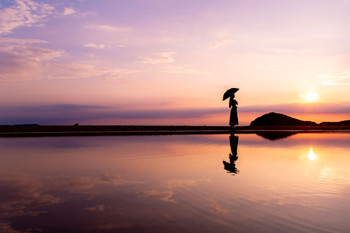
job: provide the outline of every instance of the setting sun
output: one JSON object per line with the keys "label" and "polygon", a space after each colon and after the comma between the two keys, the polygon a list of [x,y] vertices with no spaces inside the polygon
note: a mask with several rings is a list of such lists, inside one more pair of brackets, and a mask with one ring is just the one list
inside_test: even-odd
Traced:
{"label": "setting sun", "polygon": [[308,92],[305,94],[300,94],[299,96],[303,99],[308,102],[315,102],[318,98],[319,97],[317,93],[313,92]]}
{"label": "setting sun", "polygon": [[318,94],[314,92],[308,92],[305,97],[305,99],[309,102],[313,102],[317,100],[318,98]]}

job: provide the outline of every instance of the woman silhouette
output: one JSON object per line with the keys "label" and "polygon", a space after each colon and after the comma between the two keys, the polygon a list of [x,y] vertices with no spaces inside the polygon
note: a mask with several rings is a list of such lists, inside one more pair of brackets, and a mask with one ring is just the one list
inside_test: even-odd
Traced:
{"label": "woman silhouette", "polygon": [[229,102],[229,107],[231,108],[230,117],[229,123],[232,128],[234,128],[235,125],[238,125],[238,121],[237,108],[238,103],[235,99],[234,100],[235,96],[233,93],[230,97]]}

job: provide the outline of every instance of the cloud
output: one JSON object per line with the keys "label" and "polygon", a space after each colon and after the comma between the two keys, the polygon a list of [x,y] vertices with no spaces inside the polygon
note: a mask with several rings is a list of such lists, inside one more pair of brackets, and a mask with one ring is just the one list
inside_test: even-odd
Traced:
{"label": "cloud", "polygon": [[198,183],[203,182],[209,182],[212,180],[208,179],[202,179],[196,180],[192,179],[171,179],[166,182],[166,183],[169,190],[172,190],[177,188],[181,188],[185,187],[198,185]]}
{"label": "cloud", "polygon": [[50,69],[41,70],[38,77],[42,79],[56,79],[79,78],[100,78],[105,80],[108,79],[116,79],[121,77],[124,75],[132,73],[138,71],[134,71],[116,68],[111,68],[99,67],[93,64],[85,63],[76,63],[66,64],[68,63],[61,64],[57,63],[55,64],[49,64],[48,67]]}
{"label": "cloud", "polygon": [[211,48],[216,49],[220,47],[224,47],[232,44],[236,42],[235,41],[231,39],[226,39],[224,40],[220,40],[216,41],[211,44]]}
{"label": "cloud", "polygon": [[[57,58],[61,57],[64,53],[63,51],[44,48],[33,45],[39,43],[46,43],[43,41],[38,40],[10,39],[0,39],[1,44],[0,51],[0,79],[33,79],[38,77],[39,70],[43,70],[47,63],[48,62]],[[27,72],[30,70],[32,72]]]}
{"label": "cloud", "polygon": [[198,69],[187,67],[178,67],[170,66],[172,67],[167,67],[161,70],[164,72],[172,74],[195,74],[202,73],[197,70]]}
{"label": "cloud", "polygon": [[340,85],[338,86],[345,85],[350,85],[350,70],[348,70],[339,74],[323,74],[318,76],[322,81],[321,83],[324,85]]}
{"label": "cloud", "polygon": [[[116,186],[124,184],[133,183],[133,181],[129,181],[123,180],[118,174],[110,175],[102,174],[96,177],[92,176],[67,176],[51,177],[46,180],[42,181],[46,183],[52,183],[47,188],[52,192],[58,190],[73,193],[91,193],[94,188],[101,185],[114,185]],[[108,176],[108,180],[104,179],[104,176]]]}
{"label": "cloud", "polygon": [[[112,186],[118,186],[124,184],[134,184],[139,182],[128,180],[124,180],[117,174],[106,174],[104,173],[98,176],[39,176],[31,174],[21,173],[2,173],[0,177],[0,200],[0,218],[7,218],[17,216],[36,216],[43,212],[37,208],[39,208],[56,205],[65,202],[64,198],[58,196],[57,192],[63,192],[85,194],[93,194],[99,190],[96,187],[107,185]],[[101,205],[86,208],[86,210],[93,211],[101,211],[105,210],[105,206]]]}
{"label": "cloud", "polygon": [[98,205],[96,206],[85,208],[86,210],[96,212],[103,212],[105,210],[105,206],[103,205]]}
{"label": "cloud", "polygon": [[[0,109],[0,124],[25,124],[34,123],[46,125],[63,124],[72,124],[76,122],[87,124],[87,123],[109,119],[114,119],[115,121],[126,120],[131,122],[136,121],[142,124],[142,121],[152,120],[156,121],[162,119],[176,119],[180,120],[201,119],[217,115],[229,114],[227,108],[212,108],[190,109],[155,109],[151,107],[145,110],[131,110],[124,106],[115,107],[86,105],[54,105],[12,106],[8,107],[4,106]],[[350,103],[346,103],[302,104],[297,103],[293,104],[268,105],[242,106],[237,110],[241,113],[258,112],[264,113],[272,112],[278,112],[287,114],[308,113],[336,114],[341,113],[350,113]]]}
{"label": "cloud", "polygon": [[216,214],[225,214],[229,213],[229,210],[223,207],[218,204],[215,204],[211,206],[212,211]]}
{"label": "cloud", "polygon": [[40,62],[52,60],[56,58],[61,57],[64,53],[64,52],[60,50],[56,50],[34,46],[30,46],[23,44],[24,45],[18,44],[6,44],[0,48],[0,53],[2,53],[2,57],[14,57],[26,59],[26,60],[31,61]]}
{"label": "cloud", "polygon": [[158,53],[148,56],[138,58],[141,63],[150,64],[156,64],[173,63],[174,61],[173,55],[176,53],[170,52],[161,52],[163,53]]}
{"label": "cloud", "polygon": [[18,39],[2,38],[0,41],[1,45],[0,50],[0,80],[27,80],[50,79],[84,78],[90,78],[113,79],[118,78],[126,74],[136,72],[117,68],[111,68],[101,67],[93,63],[74,61],[76,62],[63,62],[62,60],[66,54],[64,51],[40,47],[36,45],[46,43],[46,41],[31,39]]}
{"label": "cloud", "polygon": [[0,232],[3,233],[23,233],[22,231],[18,231],[13,228],[11,223],[9,222],[0,222]]}
{"label": "cloud", "polygon": [[262,105],[242,106],[239,108],[239,112],[270,112],[293,113],[321,113],[325,114],[342,113],[350,113],[350,102],[345,102],[343,103],[303,103],[305,104],[297,103],[293,103],[273,105]]}
{"label": "cloud", "polygon": [[92,24],[90,25],[85,26],[85,28],[93,30],[95,30],[114,33],[116,32],[118,33],[125,32],[129,32],[133,30],[129,27],[121,27],[108,25],[102,24]]}
{"label": "cloud", "polygon": [[20,106],[2,107],[0,110],[0,124],[22,124],[27,123],[48,124],[72,124],[76,122],[86,122],[104,119],[126,120],[159,119],[168,119],[166,118],[178,119],[199,118],[201,117],[219,113],[226,113],[225,109],[171,109],[173,110],[165,109],[161,110],[157,109],[139,110],[130,110],[119,108],[115,108],[104,106],[74,105],[39,105],[37,106]]}
{"label": "cloud", "polygon": [[195,186],[196,185],[200,182],[210,182],[210,179],[201,179],[197,180],[185,179],[171,179],[166,182],[165,187],[166,185],[166,190],[162,191],[154,190],[156,189],[149,190],[142,192],[143,197],[152,198],[165,202],[170,202],[175,203],[176,201],[173,197],[175,193],[176,189],[182,188]]}
{"label": "cloud", "polygon": [[54,7],[48,4],[42,3],[38,3],[34,1],[28,0],[15,0],[13,6],[0,10],[0,35],[2,34],[4,35],[12,33],[15,28],[22,27],[42,26],[45,21],[46,23],[48,16],[53,14]]}
{"label": "cloud", "polygon": [[77,11],[73,8],[65,7],[64,10],[63,15],[69,15],[77,13],[75,12]]}
{"label": "cloud", "polygon": [[297,51],[293,49],[277,48],[263,48],[262,50],[266,52],[272,53],[283,54],[289,54],[294,53]]}
{"label": "cloud", "polygon": [[[109,109],[103,106],[84,105],[63,104],[59,105],[49,105],[27,106],[13,106],[1,109],[0,111],[6,119],[8,117],[14,119],[13,123],[18,122],[27,121],[41,122],[50,124],[56,121],[57,122],[74,121],[85,115],[88,115],[94,112],[98,113],[102,110]],[[61,117],[54,117],[58,115],[61,111]],[[0,122],[5,119],[4,118],[0,120]],[[24,119],[27,118],[27,120]]]}
{"label": "cloud", "polygon": [[13,38],[5,37],[1,37],[0,40],[0,45],[5,44],[18,44],[22,45],[31,44],[45,44],[49,42],[43,40],[37,39],[23,39]]}
{"label": "cloud", "polygon": [[86,47],[98,49],[104,49],[106,46],[103,44],[98,44],[90,42],[91,43],[88,43],[84,44],[84,47]]}
{"label": "cloud", "polygon": [[3,190],[0,194],[1,202],[0,207],[1,217],[8,217],[28,215],[35,216],[41,212],[36,210],[35,209],[40,207],[54,205],[61,202],[61,199],[45,191],[46,187],[42,182],[38,181],[37,177],[29,175],[23,174],[6,174],[5,176],[1,176],[0,181],[0,190]]}
{"label": "cloud", "polygon": [[172,191],[158,191],[154,189],[146,191],[145,190],[142,194],[144,197],[157,199],[164,202],[170,202],[174,203],[177,202],[173,199],[172,198],[174,194]]}

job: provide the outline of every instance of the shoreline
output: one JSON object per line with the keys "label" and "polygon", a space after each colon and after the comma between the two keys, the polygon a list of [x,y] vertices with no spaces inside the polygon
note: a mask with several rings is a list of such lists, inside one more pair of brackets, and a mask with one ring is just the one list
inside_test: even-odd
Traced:
{"label": "shoreline", "polygon": [[[57,126],[23,125],[14,125],[12,126],[0,126],[0,137],[40,137],[63,136],[118,136],[167,135],[199,134],[230,134],[231,132],[230,127],[226,126],[170,126],[140,125],[99,125]],[[299,133],[350,133],[350,126],[263,126],[238,126],[232,131],[236,134],[258,134],[262,133],[275,134],[281,134],[290,133],[294,134]]]}

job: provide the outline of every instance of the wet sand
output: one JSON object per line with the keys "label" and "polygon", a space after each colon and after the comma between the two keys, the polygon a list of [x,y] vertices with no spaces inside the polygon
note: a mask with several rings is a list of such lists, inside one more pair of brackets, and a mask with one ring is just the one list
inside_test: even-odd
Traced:
{"label": "wet sand", "polygon": [[[32,137],[55,136],[94,136],[143,135],[162,135],[185,134],[228,134],[232,132],[228,126],[174,126],[130,125],[90,125],[68,126],[49,126],[29,125],[20,126],[16,125],[14,126],[0,126],[0,137]],[[269,126],[261,127],[243,126],[239,126],[234,129],[234,133],[239,134],[272,133],[272,134],[287,133],[303,133],[342,132],[350,132],[350,126]]]}

